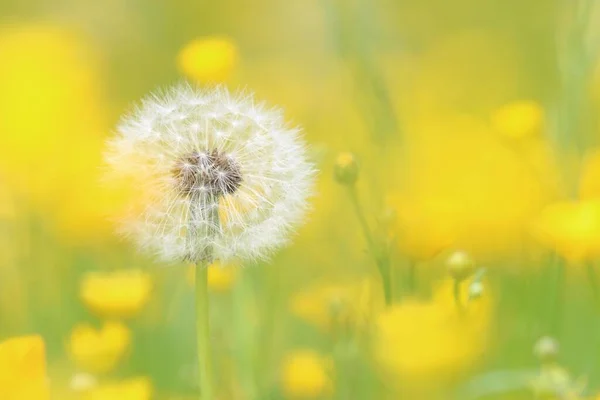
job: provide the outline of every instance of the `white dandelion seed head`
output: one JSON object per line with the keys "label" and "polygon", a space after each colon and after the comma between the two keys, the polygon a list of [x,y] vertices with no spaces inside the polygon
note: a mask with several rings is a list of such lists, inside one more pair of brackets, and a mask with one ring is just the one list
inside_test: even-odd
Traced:
{"label": "white dandelion seed head", "polygon": [[163,93],[150,95],[129,115],[123,118],[114,138],[109,142],[106,158],[113,177],[129,179],[143,204],[122,220],[120,226],[121,232],[132,238],[141,249],[154,253],[161,261],[200,260],[204,258],[226,260],[263,258],[286,243],[295,227],[301,223],[307,210],[307,200],[312,190],[315,168],[308,160],[307,152],[298,129],[289,127],[285,122],[281,110],[267,108],[264,104],[255,102],[252,94],[243,92],[231,93],[224,87],[202,89],[182,83]]}

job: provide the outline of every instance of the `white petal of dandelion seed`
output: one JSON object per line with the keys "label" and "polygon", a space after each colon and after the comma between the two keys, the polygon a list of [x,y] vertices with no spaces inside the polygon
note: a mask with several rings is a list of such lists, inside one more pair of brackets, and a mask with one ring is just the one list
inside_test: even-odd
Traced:
{"label": "white petal of dandelion seed", "polygon": [[282,110],[269,108],[261,103],[256,103],[251,92],[230,93],[225,87],[202,89],[182,84],[167,91],[150,95],[129,115],[123,118],[113,139],[109,141],[106,156],[112,178],[126,179],[136,191],[130,210],[120,225],[120,231],[134,241],[141,250],[150,252],[164,261],[198,260],[210,253],[210,258],[226,260],[233,258],[256,259],[265,257],[288,241],[290,234],[304,219],[313,185],[315,170],[308,158],[299,130],[286,125]]}

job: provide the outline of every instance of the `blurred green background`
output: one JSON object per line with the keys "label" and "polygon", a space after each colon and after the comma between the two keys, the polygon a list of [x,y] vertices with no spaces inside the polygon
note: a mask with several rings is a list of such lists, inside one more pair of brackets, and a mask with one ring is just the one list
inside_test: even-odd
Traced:
{"label": "blurred green background", "polygon": [[[583,399],[600,393],[600,295],[596,270],[600,247],[600,160],[599,143],[600,76],[598,66],[600,4],[594,0],[544,1],[419,0],[189,1],[52,1],[2,0],[0,7],[0,340],[0,400],[56,399],[198,399],[192,267],[163,268],[115,236],[113,222],[123,212],[128,193],[101,182],[103,145],[120,118],[142,95],[185,79],[204,85],[219,83],[256,92],[257,98],[283,108],[289,121],[302,127],[320,173],[310,215],[291,245],[268,262],[250,266],[218,265],[210,266],[211,316],[218,399]],[[334,170],[358,167],[356,184],[336,183]]]}

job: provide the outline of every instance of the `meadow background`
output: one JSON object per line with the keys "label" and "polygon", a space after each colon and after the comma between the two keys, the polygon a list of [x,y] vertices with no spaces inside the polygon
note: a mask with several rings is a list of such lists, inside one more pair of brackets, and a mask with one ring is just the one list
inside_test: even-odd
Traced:
{"label": "meadow background", "polygon": [[114,235],[113,221],[123,210],[128,192],[101,182],[103,145],[123,113],[150,91],[186,79],[202,85],[219,83],[256,92],[256,97],[283,108],[288,119],[302,127],[320,172],[312,212],[291,246],[259,265],[218,265],[210,266],[211,316],[218,399],[592,399],[600,393],[600,288],[596,271],[600,248],[600,129],[597,116],[600,105],[600,4],[594,0],[453,0],[155,1],[1,0],[0,9],[0,400],[198,399],[192,266],[163,268]]}

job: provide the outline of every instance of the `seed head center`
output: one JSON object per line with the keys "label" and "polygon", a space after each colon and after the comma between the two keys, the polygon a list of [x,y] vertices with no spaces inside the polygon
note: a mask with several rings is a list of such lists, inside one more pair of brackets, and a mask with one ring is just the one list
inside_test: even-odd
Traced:
{"label": "seed head center", "polygon": [[180,157],[177,161],[172,171],[176,181],[176,184],[181,193],[187,196],[207,194],[218,197],[227,194],[231,194],[237,191],[242,182],[242,177],[240,168],[236,161],[231,157],[214,149],[213,151],[197,152],[193,152]]}

